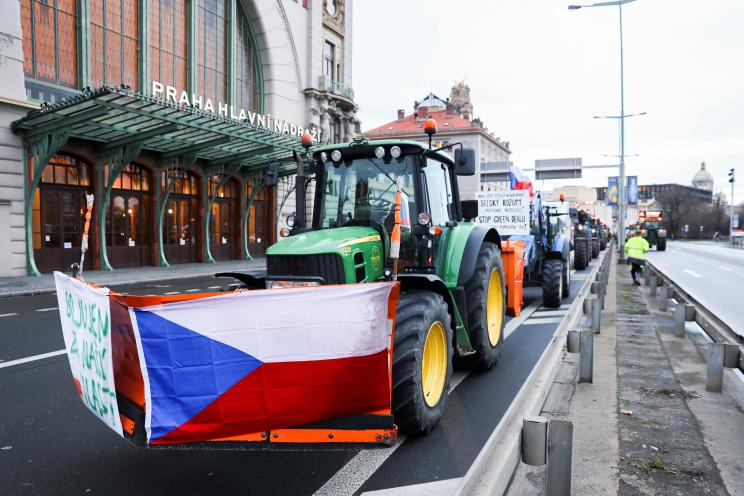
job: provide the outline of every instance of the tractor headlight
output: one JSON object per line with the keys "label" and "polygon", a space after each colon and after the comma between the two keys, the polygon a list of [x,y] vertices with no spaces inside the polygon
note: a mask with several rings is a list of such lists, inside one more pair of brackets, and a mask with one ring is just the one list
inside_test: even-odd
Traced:
{"label": "tractor headlight", "polygon": [[334,162],[338,162],[341,161],[342,156],[340,151],[338,150],[333,150],[331,154],[331,157]]}
{"label": "tractor headlight", "polygon": [[400,157],[401,155],[401,150],[399,146],[394,146],[390,148],[390,153],[392,157],[392,158],[396,159]]}
{"label": "tractor headlight", "polygon": [[664,237],[668,234],[667,233],[666,229],[659,229],[658,232],[658,236],[660,237]]}
{"label": "tractor headlight", "polygon": [[583,231],[584,230],[584,226],[582,224],[578,224],[578,229],[579,231]]}
{"label": "tractor headlight", "polygon": [[381,146],[377,146],[374,151],[376,158],[381,159],[383,159],[385,155],[385,151],[383,147]]}

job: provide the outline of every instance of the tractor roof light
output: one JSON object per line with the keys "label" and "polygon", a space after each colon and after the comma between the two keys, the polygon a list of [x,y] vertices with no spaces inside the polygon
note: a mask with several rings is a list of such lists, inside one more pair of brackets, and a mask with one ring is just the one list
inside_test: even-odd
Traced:
{"label": "tractor roof light", "polygon": [[437,125],[436,121],[432,118],[428,118],[424,123],[424,130],[427,135],[432,136],[437,133]]}
{"label": "tractor roof light", "polygon": [[385,155],[385,151],[383,147],[381,146],[379,146],[375,148],[374,153],[377,159],[383,159]]}
{"label": "tractor roof light", "polygon": [[402,152],[400,147],[396,145],[396,146],[391,147],[390,152],[391,157],[395,159],[399,158],[400,157]]}
{"label": "tractor roof light", "polygon": [[313,138],[311,134],[307,132],[305,132],[301,137],[301,144],[306,150],[312,147],[313,145]]}
{"label": "tractor roof light", "polygon": [[333,150],[331,153],[331,159],[335,162],[340,162],[342,158],[342,156],[340,150]]}

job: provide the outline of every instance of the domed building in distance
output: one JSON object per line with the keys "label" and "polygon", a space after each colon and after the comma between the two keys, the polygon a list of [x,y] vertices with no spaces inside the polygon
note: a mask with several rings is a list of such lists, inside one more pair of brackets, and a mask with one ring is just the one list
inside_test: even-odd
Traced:
{"label": "domed building in distance", "polygon": [[693,177],[692,182],[693,187],[704,190],[709,191],[713,191],[714,182],[713,177],[709,171],[706,168],[705,162],[702,162],[700,168]]}

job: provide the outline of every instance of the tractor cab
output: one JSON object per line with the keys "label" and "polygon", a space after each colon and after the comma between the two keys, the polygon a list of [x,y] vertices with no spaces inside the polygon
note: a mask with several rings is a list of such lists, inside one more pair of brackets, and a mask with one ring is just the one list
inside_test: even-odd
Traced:
{"label": "tractor cab", "polygon": [[[271,247],[267,254],[269,283],[282,276],[313,277],[306,282],[325,284],[371,282],[388,278],[393,265],[390,257],[391,239],[395,222],[396,196],[400,193],[401,202],[399,215],[400,235],[399,269],[405,273],[437,273],[438,250],[457,225],[463,221],[456,176],[474,174],[473,152],[457,148],[454,159],[440,150],[429,150],[419,143],[411,141],[375,141],[359,140],[348,144],[328,145],[316,148],[304,165],[316,185],[311,220],[306,227],[296,215],[287,222],[293,226],[286,239]],[[321,260],[307,262],[305,268],[297,256],[311,252],[324,252]]]}

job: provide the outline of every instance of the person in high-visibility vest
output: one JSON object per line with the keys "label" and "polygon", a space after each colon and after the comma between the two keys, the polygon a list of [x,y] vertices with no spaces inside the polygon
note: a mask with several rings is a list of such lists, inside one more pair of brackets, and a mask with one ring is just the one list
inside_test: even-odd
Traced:
{"label": "person in high-visibility vest", "polygon": [[625,251],[628,261],[631,266],[631,276],[635,285],[640,286],[640,283],[636,277],[642,273],[645,263],[646,254],[650,248],[648,241],[642,237],[642,233],[640,229],[635,231],[633,236],[629,238],[625,245]]}

